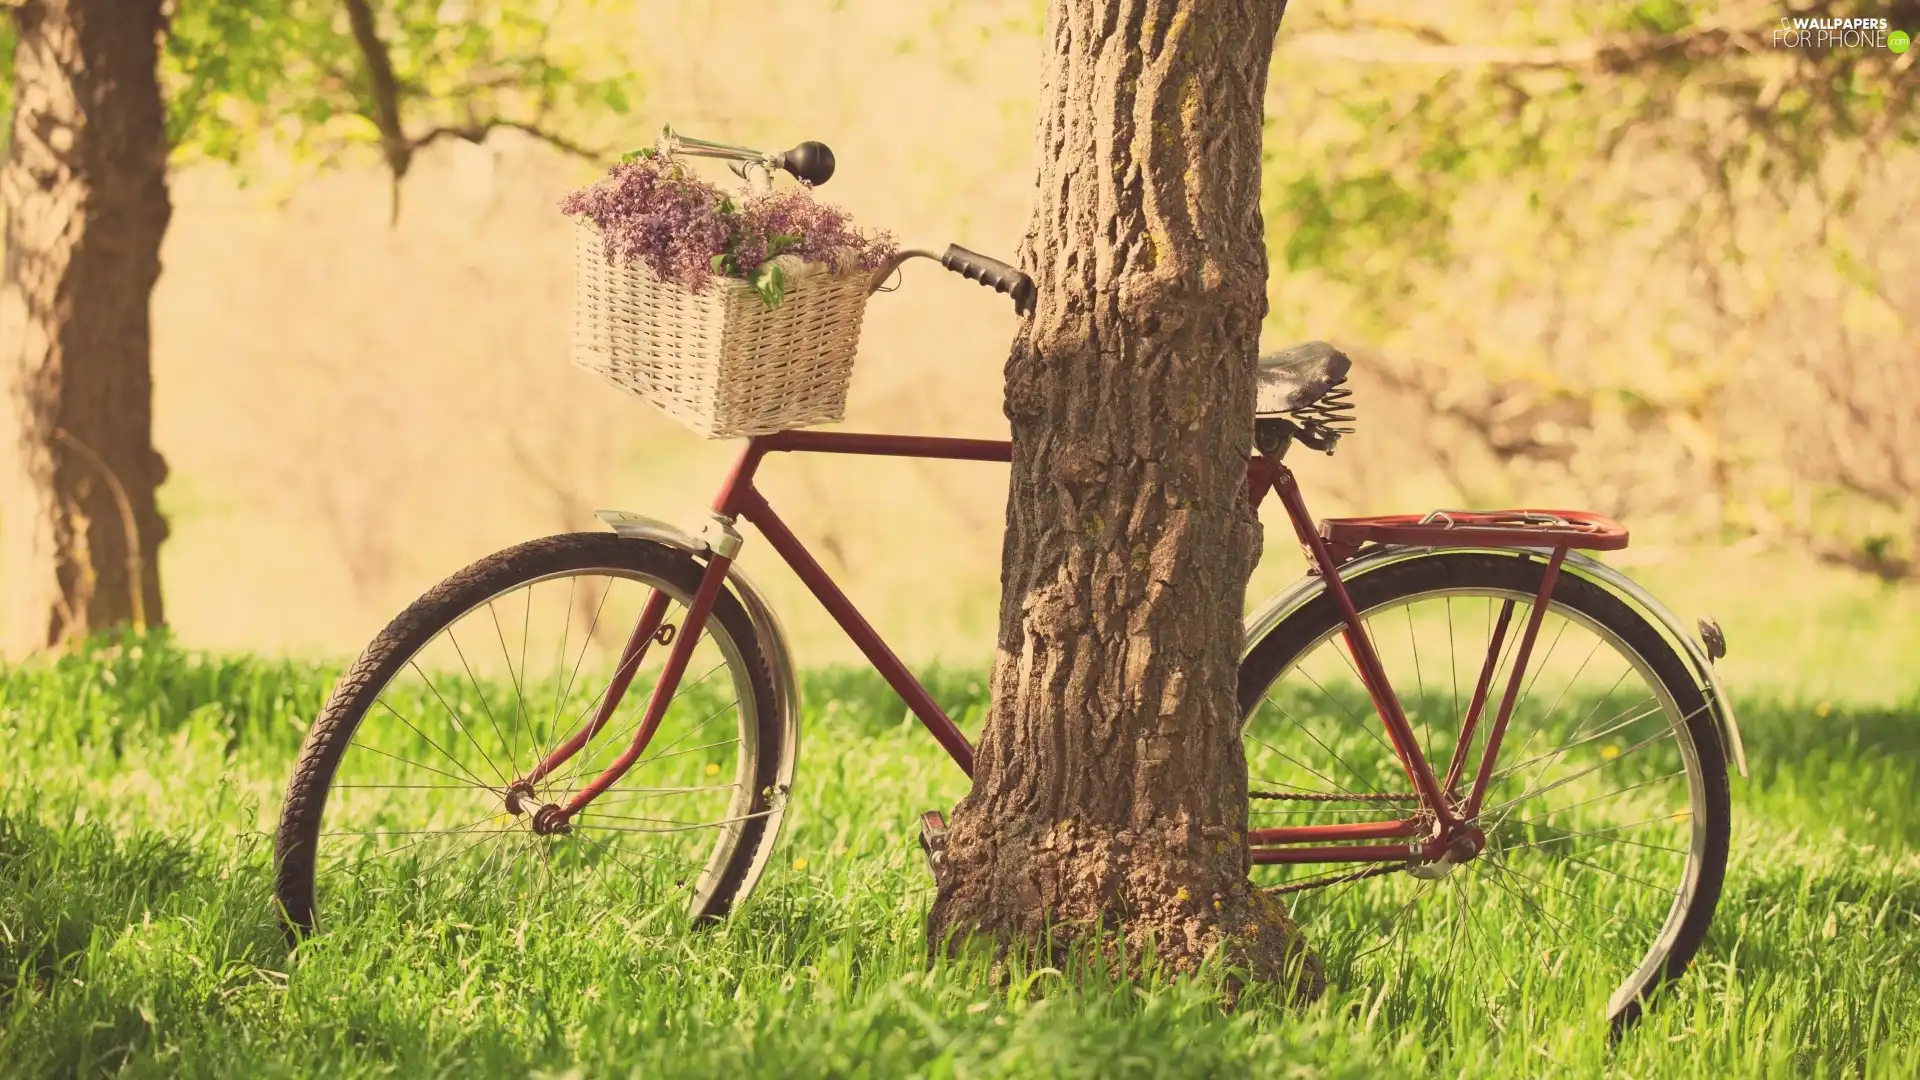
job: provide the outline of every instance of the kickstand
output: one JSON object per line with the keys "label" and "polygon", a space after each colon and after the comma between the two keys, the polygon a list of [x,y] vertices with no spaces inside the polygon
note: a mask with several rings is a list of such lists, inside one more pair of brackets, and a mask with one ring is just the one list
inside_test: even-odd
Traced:
{"label": "kickstand", "polygon": [[947,838],[947,824],[943,814],[936,810],[930,810],[920,815],[920,843],[926,858],[928,867],[937,887],[940,883]]}

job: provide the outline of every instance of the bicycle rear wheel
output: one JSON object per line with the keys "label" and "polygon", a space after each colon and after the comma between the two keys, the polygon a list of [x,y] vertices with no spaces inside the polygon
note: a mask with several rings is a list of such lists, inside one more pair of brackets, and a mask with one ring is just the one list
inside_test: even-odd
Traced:
{"label": "bicycle rear wheel", "polygon": [[323,909],[332,923],[393,914],[402,920],[458,913],[468,921],[528,914],[528,906],[576,904],[581,911],[683,908],[695,921],[724,915],[751,886],[776,836],[785,798],[778,779],[794,751],[780,720],[770,671],[751,619],[736,596],[722,588],[660,726],[632,769],[555,836],[533,832],[533,808],[565,802],[624,750],[640,724],[668,648],[656,642],[637,661],[632,683],[598,735],[541,781],[517,813],[506,796],[510,785],[596,714],[642,608],[657,589],[668,597],[659,639],[680,625],[705,567],[697,558],[664,544],[587,532],[535,540],[483,559],[434,588],[395,619],[342,678],[308,735],[287,790],[276,841],[277,895],[287,927],[296,935],[314,930]]}
{"label": "bicycle rear wheel", "polygon": [[[1730,812],[1724,753],[1700,688],[1657,628],[1612,594],[1568,573],[1557,582],[1479,815],[1488,849],[1457,867],[1414,866],[1407,862],[1256,865],[1256,882],[1283,895],[1327,962],[1329,980],[1365,989],[1383,1008],[1412,1012],[1423,995],[1493,1012],[1519,1008],[1549,983],[1556,998],[1576,993],[1600,1004],[1616,1027],[1633,1021],[1658,985],[1683,973],[1705,938],[1725,872]],[[1250,792],[1250,828],[1398,820],[1424,813],[1345,646],[1341,613],[1323,592],[1251,645],[1240,669]],[[1464,804],[1545,568],[1541,559],[1493,553],[1436,552],[1368,571],[1347,585],[1424,752],[1443,784],[1456,755],[1464,761],[1453,799]],[[1458,738],[1505,608],[1509,617],[1480,725],[1463,752]]]}

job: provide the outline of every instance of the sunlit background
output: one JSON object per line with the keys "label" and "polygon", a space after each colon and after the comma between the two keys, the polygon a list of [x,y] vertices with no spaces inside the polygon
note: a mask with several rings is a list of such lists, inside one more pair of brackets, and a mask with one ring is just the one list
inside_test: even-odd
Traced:
{"label": "sunlit background", "polygon": [[[1920,502],[1914,303],[1920,280],[1915,152],[1897,136],[1814,128],[1811,145],[1772,145],[1742,129],[1707,77],[1594,75],[1579,91],[1560,73],[1423,64],[1404,34],[1353,32],[1352,19],[1414,19],[1465,42],[1644,25],[1663,4],[1527,5],[1531,15],[1485,15],[1464,4],[1293,4],[1270,79],[1266,212],[1273,262],[1266,346],[1324,337],[1354,353],[1360,430],[1333,457],[1298,464],[1318,513],[1410,510],[1467,504],[1588,505],[1626,518],[1636,542],[1621,560],[1685,614],[1712,613],[1726,624],[1736,687],[1790,678],[1795,689],[1863,701],[1895,700],[1918,686],[1915,590],[1885,582],[1911,572]],[[324,657],[350,655],[421,590],[479,555],[536,534],[595,527],[594,508],[621,508],[694,523],[735,446],[704,441],[568,364],[571,236],[555,202],[602,168],[505,131],[478,147],[448,139],[420,155],[399,193],[371,150],[349,147],[326,162],[252,153],[244,165],[182,164],[155,307],[156,442],[173,467],[161,501],[174,529],[160,560],[170,622],[189,645]],[[556,38],[576,44],[581,69],[627,79],[629,107],[555,120],[594,147],[645,145],[665,122],[702,137],[780,149],[807,138],[831,144],[840,169],[824,194],[870,224],[927,247],[954,241],[1011,259],[1028,213],[1041,24],[1033,0],[954,3],[609,0],[557,7]],[[770,498],[904,655],[973,665],[989,651],[1005,484],[1000,466],[822,459],[779,460],[763,474]],[[1000,436],[1001,363],[1016,320],[1000,297],[922,265],[870,306],[845,429]],[[750,540],[744,564],[764,579],[808,664],[855,658],[851,647],[763,546]],[[1254,598],[1292,577],[1302,566],[1282,521],[1272,517]],[[1764,79],[1789,60],[1760,55],[1743,78]],[[1822,165],[1796,180],[1788,157],[1815,150]]]}

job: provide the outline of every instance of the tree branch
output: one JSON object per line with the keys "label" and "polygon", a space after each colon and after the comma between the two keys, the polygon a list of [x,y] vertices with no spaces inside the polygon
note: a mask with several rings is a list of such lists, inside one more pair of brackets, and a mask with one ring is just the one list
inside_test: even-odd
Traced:
{"label": "tree branch", "polygon": [[[437,126],[416,137],[407,137],[401,115],[402,84],[396,76],[386,42],[380,37],[368,0],[344,0],[352,33],[367,75],[371,109],[368,116],[379,132],[381,146],[392,176],[391,221],[397,222],[400,203],[400,186],[416,152],[441,139],[454,137],[479,145],[491,131],[503,128],[522,132],[572,156],[598,161],[606,160],[607,151],[590,149],[544,127],[539,120],[519,121],[498,117],[472,117],[470,96],[465,103],[470,107],[467,124]],[[506,75],[481,80],[466,88],[463,96],[504,85]]]}
{"label": "tree branch", "polygon": [[476,144],[482,143],[492,131],[503,129],[521,132],[567,154],[592,161],[603,161],[609,156],[606,150],[587,147],[546,128],[536,122],[515,121],[495,117],[456,126],[451,125],[435,127],[409,142],[409,152],[419,150],[443,138],[453,138]]}
{"label": "tree branch", "polygon": [[382,147],[396,182],[404,176],[410,164],[412,150],[401,127],[399,108],[399,90],[386,44],[379,36],[371,10],[366,0],[344,0],[352,34],[366,67],[372,108],[370,117],[380,134]]}
{"label": "tree branch", "polygon": [[1360,63],[1521,70],[1592,68],[1615,75],[1656,61],[1712,59],[1736,53],[1756,53],[1767,44],[1759,32],[1715,26],[1694,28],[1673,34],[1620,36],[1551,46],[1488,46],[1433,43],[1434,32],[1405,31],[1425,39],[1419,43],[1390,41],[1343,33],[1311,33],[1283,39],[1282,46],[1290,52]]}

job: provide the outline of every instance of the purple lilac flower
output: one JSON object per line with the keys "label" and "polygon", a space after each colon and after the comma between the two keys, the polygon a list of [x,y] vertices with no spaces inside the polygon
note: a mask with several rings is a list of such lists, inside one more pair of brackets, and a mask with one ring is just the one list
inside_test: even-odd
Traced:
{"label": "purple lilac flower", "polygon": [[891,236],[883,232],[869,238],[854,227],[846,211],[814,201],[809,185],[749,197],[739,208],[717,187],[697,178],[668,154],[657,154],[616,165],[604,180],[567,196],[560,205],[564,213],[592,219],[603,235],[605,256],[612,265],[644,264],[656,277],[701,292],[714,274],[716,257],[727,256],[729,275],[749,280],[772,257],[788,253],[841,271],[878,269],[897,249]]}
{"label": "purple lilac flower", "polygon": [[743,273],[749,273],[767,259],[776,238],[789,238],[788,245],[775,254],[793,253],[810,262],[826,263],[838,271],[878,269],[897,249],[891,236],[882,232],[870,238],[857,231],[846,211],[814,200],[809,186],[803,185],[788,190],[765,193],[749,199],[741,211],[739,233],[734,254]]}
{"label": "purple lilac flower", "polygon": [[600,228],[605,244],[605,256],[612,265],[644,264],[657,277],[701,292],[712,275],[711,259],[724,249],[732,229],[722,213],[725,196],[718,188],[701,180],[664,155],[617,164],[607,178],[589,187],[570,194],[560,205],[565,214],[586,216]]}

